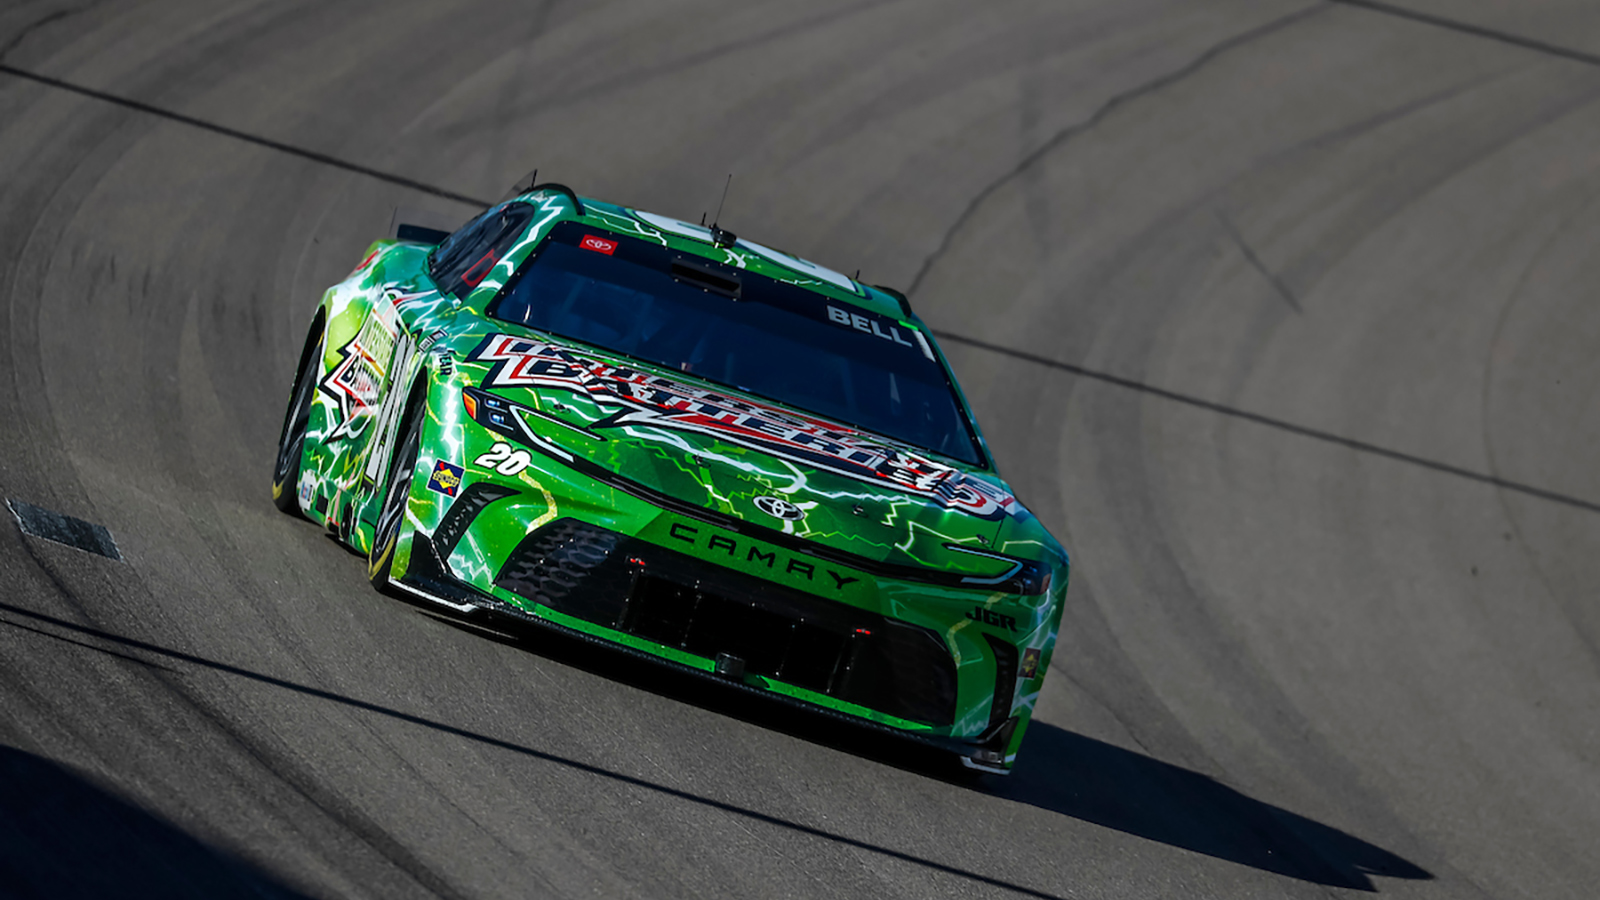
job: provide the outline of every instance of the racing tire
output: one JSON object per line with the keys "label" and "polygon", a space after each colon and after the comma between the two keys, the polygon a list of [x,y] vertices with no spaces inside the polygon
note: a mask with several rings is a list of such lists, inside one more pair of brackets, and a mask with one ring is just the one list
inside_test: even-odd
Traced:
{"label": "racing tire", "polygon": [[323,321],[320,314],[313,323],[304,346],[278,444],[272,483],[272,500],[280,511],[293,516],[305,517],[298,503],[297,488],[303,455],[307,427],[315,393],[323,334]]}
{"label": "racing tire", "polygon": [[425,384],[425,374],[409,399],[400,427],[402,437],[398,441],[385,478],[385,493],[375,525],[374,541],[369,556],[369,580],[376,590],[385,591],[389,588],[389,578],[419,453],[425,416],[423,409],[425,395],[421,389]]}

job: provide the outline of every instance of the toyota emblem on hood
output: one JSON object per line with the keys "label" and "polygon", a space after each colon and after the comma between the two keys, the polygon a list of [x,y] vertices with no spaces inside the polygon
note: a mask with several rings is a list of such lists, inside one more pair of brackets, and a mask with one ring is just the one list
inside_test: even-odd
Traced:
{"label": "toyota emblem on hood", "polygon": [[794,504],[781,498],[770,496],[761,496],[754,499],[755,506],[763,512],[776,518],[788,521],[795,521],[803,518],[805,514],[801,508]]}

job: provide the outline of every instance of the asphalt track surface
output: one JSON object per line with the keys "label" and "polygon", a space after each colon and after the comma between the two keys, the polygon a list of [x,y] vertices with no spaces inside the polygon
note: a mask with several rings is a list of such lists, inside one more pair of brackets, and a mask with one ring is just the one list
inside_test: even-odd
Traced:
{"label": "asphalt track surface", "polygon": [[[1600,343],[1600,8],[1590,0],[1110,0],[830,2],[69,2],[12,0],[0,9],[0,493],[109,528],[122,560],[0,529],[0,897],[1317,897],[1590,898],[1600,883]],[[1073,552],[1075,571],[1057,655],[1017,772],[1007,781],[964,781],[913,753],[555,640],[513,641],[473,632],[368,590],[361,561],[270,506],[267,477],[292,369],[316,296],[349,270],[402,204],[460,221],[533,168],[584,193],[690,219],[715,204],[727,172],[737,172],[722,220],[736,231],[876,282],[902,286],[943,338],[1009,478]]]}

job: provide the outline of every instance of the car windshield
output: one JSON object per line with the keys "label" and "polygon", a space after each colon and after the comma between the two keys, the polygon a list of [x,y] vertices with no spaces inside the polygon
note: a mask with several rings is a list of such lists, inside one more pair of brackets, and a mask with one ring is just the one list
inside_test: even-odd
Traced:
{"label": "car windshield", "polygon": [[698,376],[973,465],[981,465],[982,457],[940,362],[918,328],[805,289],[645,241],[562,222],[487,311],[492,317]]}

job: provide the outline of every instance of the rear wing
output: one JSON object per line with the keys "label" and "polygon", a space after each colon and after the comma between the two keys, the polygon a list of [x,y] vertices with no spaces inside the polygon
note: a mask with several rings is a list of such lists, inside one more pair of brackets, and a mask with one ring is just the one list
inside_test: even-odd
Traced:
{"label": "rear wing", "polygon": [[432,210],[404,207],[396,207],[393,212],[388,231],[388,237],[397,240],[433,245],[442,242],[462,224],[458,217]]}

